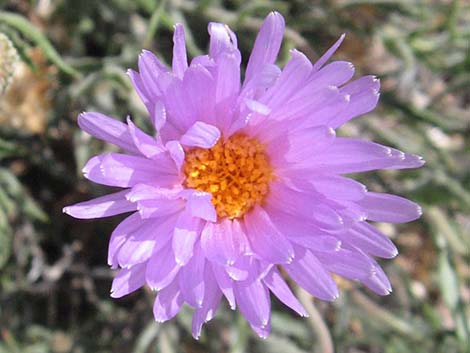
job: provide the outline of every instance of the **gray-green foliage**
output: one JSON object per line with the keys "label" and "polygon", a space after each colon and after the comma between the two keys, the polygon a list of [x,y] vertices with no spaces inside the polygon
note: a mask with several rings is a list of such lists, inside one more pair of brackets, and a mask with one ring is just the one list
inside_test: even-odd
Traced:
{"label": "gray-green foliage", "polygon": [[204,328],[200,342],[190,337],[191,310],[186,308],[170,323],[159,325],[153,321],[151,310],[154,293],[143,290],[124,299],[112,300],[108,296],[112,275],[106,266],[107,239],[118,219],[95,222],[78,222],[60,213],[63,206],[102,194],[107,191],[83,180],[79,171],[90,156],[111,147],[88,137],[76,127],[76,115],[85,110],[99,111],[123,119],[129,114],[142,126],[148,123],[146,115],[125,74],[127,67],[135,68],[139,52],[144,47],[157,51],[164,62],[171,62],[171,42],[173,23],[185,23],[190,56],[198,55],[206,50],[208,38],[206,27],[208,20],[225,22],[238,32],[240,47],[246,59],[263,16],[273,9],[282,12],[288,25],[280,62],[286,63],[289,49],[297,47],[313,60],[344,32],[349,35],[335,57],[353,61],[360,74],[378,73],[383,83],[382,96],[378,110],[348,124],[340,133],[355,136],[360,135],[423,156],[427,163],[421,170],[371,173],[359,176],[372,190],[396,193],[418,201],[423,207],[424,217],[415,223],[385,230],[394,237],[401,253],[397,259],[383,262],[394,286],[392,296],[380,298],[353,284],[347,285],[337,303],[317,305],[338,352],[470,352],[470,161],[468,157],[470,113],[470,4],[465,1],[398,0],[376,1],[337,0],[255,1],[126,0],[90,1],[57,0],[53,1],[17,1],[0,5],[0,30],[8,36],[24,62],[37,72],[36,64],[30,56],[29,47],[39,47],[51,66],[56,68],[49,93],[53,100],[42,132],[34,134],[2,122],[0,130],[0,352],[233,352],[322,352],[319,340],[308,320],[298,318],[277,302],[273,300],[273,334],[265,341],[256,338],[242,318],[223,304],[216,318]]}

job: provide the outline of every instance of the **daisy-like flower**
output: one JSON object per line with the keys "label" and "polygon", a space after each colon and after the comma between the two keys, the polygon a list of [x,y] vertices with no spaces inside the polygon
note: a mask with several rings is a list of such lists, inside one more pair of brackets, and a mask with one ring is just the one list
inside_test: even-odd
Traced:
{"label": "daisy-like flower", "polygon": [[313,65],[302,52],[292,49],[291,58],[282,70],[275,65],[283,36],[284,18],[274,11],[265,20],[257,37],[241,85],[240,74],[241,57],[235,34],[223,23],[209,23],[210,45],[209,54],[195,57],[188,66],[183,27],[176,24],[171,71],[149,51],[143,51],[139,59],[139,72],[129,70],[129,75],[138,94],[147,108],[157,134],[148,136],[128,118],[125,124],[98,113],[89,112],[79,115],[78,122],[83,130],[98,138],[116,145],[126,152],[103,154],[91,158],[83,169],[86,178],[100,184],[124,188],[124,190],[64,208],[65,212],[77,218],[97,218],[132,212],[111,234],[108,262],[113,269],[120,269],[112,284],[111,296],[118,299],[145,285],[158,292],[153,308],[155,319],[160,323],[174,317],[185,302],[194,307],[193,337],[199,337],[203,323],[212,319],[224,295],[232,309],[238,308],[259,336],[266,337],[270,329],[270,293],[302,316],[308,315],[286,283],[284,273],[315,297],[329,301],[339,297],[333,274],[359,281],[379,295],[391,293],[390,281],[373,257],[392,258],[398,254],[394,244],[368,221],[399,223],[415,220],[421,215],[420,206],[399,196],[367,191],[365,186],[342,175],[380,169],[419,168],[423,163],[422,158],[371,142],[353,138],[336,137],[334,130],[348,121],[373,109],[379,98],[379,80],[373,76],[365,76],[350,82],[354,74],[354,65],[344,61],[327,62],[342,42],[343,36]]}

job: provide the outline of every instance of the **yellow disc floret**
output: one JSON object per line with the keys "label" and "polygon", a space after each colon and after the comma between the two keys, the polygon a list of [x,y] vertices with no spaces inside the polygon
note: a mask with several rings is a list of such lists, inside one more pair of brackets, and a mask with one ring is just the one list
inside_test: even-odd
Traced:
{"label": "yellow disc floret", "polygon": [[186,154],[183,170],[185,177],[184,186],[201,191],[212,193],[212,202],[219,218],[227,218],[232,219],[241,217],[254,206],[262,203],[269,190],[269,182],[273,180],[273,172],[263,146],[255,138],[251,138],[244,134],[235,134],[225,141],[220,138],[216,145],[209,149],[197,148],[190,149]]}

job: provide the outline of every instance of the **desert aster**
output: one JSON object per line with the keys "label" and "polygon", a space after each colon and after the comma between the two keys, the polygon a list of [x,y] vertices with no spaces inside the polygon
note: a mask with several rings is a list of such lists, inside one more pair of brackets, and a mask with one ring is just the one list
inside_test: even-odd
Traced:
{"label": "desert aster", "polygon": [[85,177],[96,183],[124,188],[124,190],[65,208],[65,212],[77,218],[100,218],[133,211],[113,232],[109,246],[109,266],[120,269],[113,282],[110,296],[119,298],[145,285],[158,292],[154,306],[154,318],[161,323],[174,317],[184,302],[195,308],[193,319],[193,337],[199,337],[203,323],[213,318],[223,295],[233,310],[237,306],[259,336],[266,337],[270,329],[270,291],[285,304],[303,316],[307,314],[286,283],[281,269],[295,282],[316,297],[330,301],[338,297],[338,290],[331,273],[361,282],[379,295],[389,294],[392,286],[373,256],[392,259],[398,251],[391,241],[367,221],[399,223],[417,219],[421,213],[419,205],[398,196],[367,191],[365,186],[342,175],[379,169],[398,169],[419,167],[424,163],[420,157],[367,141],[335,136],[335,129],[352,119],[373,109],[378,102],[379,80],[373,76],[365,76],[348,83],[354,74],[353,64],[343,61],[327,62],[342,42],[343,36],[313,65],[302,52],[291,50],[291,58],[282,70],[274,64],[282,42],[284,18],[273,11],[265,20],[256,39],[246,70],[244,84],[240,83],[240,56],[235,35],[225,24],[209,23],[210,45],[209,54],[195,57],[188,66],[183,27],[175,26],[172,71],[147,50],[139,58],[139,73],[129,69],[130,80],[147,108],[157,137],[146,134],[127,119],[127,125],[98,113],[89,112],[79,115],[78,122],[83,130],[98,138],[116,145],[127,152],[98,155],[90,159],[83,170]]}

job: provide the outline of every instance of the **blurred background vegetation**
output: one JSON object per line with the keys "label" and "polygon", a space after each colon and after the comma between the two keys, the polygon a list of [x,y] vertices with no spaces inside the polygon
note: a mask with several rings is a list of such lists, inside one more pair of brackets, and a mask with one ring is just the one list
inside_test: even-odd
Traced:
{"label": "blurred background vegetation", "polygon": [[[330,338],[339,352],[447,352],[470,352],[470,138],[470,2],[466,0],[295,0],[291,1],[243,0],[161,0],[16,0],[0,2],[0,353],[163,352],[258,352],[269,353],[326,352]],[[379,109],[346,125],[340,134],[369,138],[425,157],[426,167],[415,171],[384,171],[358,176],[373,191],[396,192],[422,204],[425,213],[419,221],[400,226],[379,225],[398,245],[401,254],[393,261],[382,261],[395,289],[389,297],[379,297],[351,282],[340,281],[342,296],[333,304],[313,301],[322,318],[301,319],[273,300],[273,332],[267,340],[257,339],[240,316],[223,303],[216,318],[207,325],[199,342],[190,337],[191,310],[187,307],[174,321],[161,325],[153,321],[151,306],[155,294],[142,290],[118,301],[108,298],[112,275],[106,264],[107,240],[119,217],[103,221],[77,221],[60,213],[63,206],[103,194],[106,190],[83,179],[80,170],[89,156],[113,148],[88,137],[77,128],[76,117],[81,111],[96,110],[123,120],[128,113],[142,125],[148,124],[146,114],[124,73],[128,67],[135,68],[142,47],[156,52],[167,62],[171,62],[172,30],[175,22],[185,23],[190,56],[205,52],[208,44],[207,21],[226,22],[237,32],[245,63],[263,17],[274,8],[284,14],[288,26],[279,63],[287,61],[289,48],[297,47],[314,60],[344,32],[348,36],[334,58],[349,60],[356,64],[357,74],[378,74],[383,85]]]}

